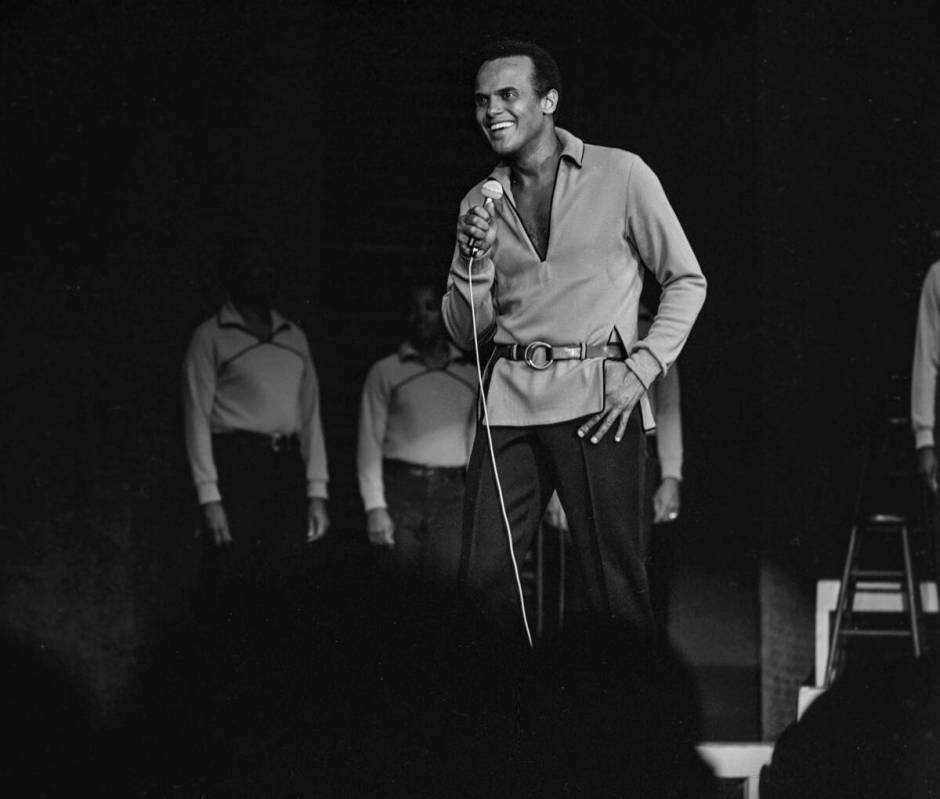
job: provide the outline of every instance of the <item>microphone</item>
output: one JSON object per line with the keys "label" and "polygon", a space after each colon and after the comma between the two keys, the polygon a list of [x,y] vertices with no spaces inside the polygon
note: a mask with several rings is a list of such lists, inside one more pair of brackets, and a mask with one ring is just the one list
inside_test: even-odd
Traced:
{"label": "microphone", "polygon": [[[484,183],[481,188],[481,192],[484,197],[484,207],[487,211],[492,212],[494,208],[495,201],[502,199],[504,192],[502,185],[496,180],[491,178]],[[471,258],[476,258],[479,250],[477,246],[471,247]]]}

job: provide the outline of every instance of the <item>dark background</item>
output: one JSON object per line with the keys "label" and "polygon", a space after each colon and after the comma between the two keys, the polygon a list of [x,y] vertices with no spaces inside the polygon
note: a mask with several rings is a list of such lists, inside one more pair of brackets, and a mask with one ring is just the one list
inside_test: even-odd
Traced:
{"label": "dark background", "polygon": [[869,419],[890,374],[909,370],[917,291],[930,260],[940,256],[939,26],[934,3],[864,2],[847,11],[784,2],[459,4],[401,2],[170,4],[19,3],[4,13],[2,34],[7,205],[2,281],[4,390],[0,559],[4,626],[49,644],[108,712],[118,702],[136,651],[185,611],[195,567],[194,502],[182,446],[177,374],[188,337],[220,300],[212,269],[223,241],[245,230],[264,235],[284,270],[283,311],[306,329],[320,374],[331,475],[333,529],[322,551],[340,557],[361,555],[364,525],[353,468],[358,389],[369,365],[399,341],[404,279],[428,275],[445,281],[458,200],[493,164],[472,120],[473,49],[489,38],[515,35],[538,40],[555,54],[565,80],[559,123],[587,141],[638,151],[659,175],[709,279],[709,300],[681,359],[686,451],[683,522],[676,536],[680,580],[674,612],[680,647],[693,662],[728,665],[765,678],[761,730],[754,692],[739,700],[753,706],[728,737],[773,736],[789,713],[794,687],[809,670],[807,609],[814,580],[839,569]]}

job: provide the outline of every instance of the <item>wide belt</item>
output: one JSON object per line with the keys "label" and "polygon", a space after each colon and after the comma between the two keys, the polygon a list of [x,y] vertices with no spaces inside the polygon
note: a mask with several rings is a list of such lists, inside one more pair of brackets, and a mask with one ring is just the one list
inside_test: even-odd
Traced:
{"label": "wide belt", "polygon": [[600,358],[613,358],[622,359],[626,357],[625,349],[619,344],[577,344],[555,345],[541,341],[534,341],[527,344],[497,344],[495,348],[495,357],[524,362],[533,369],[544,370],[551,366],[555,361],[568,360],[582,360]]}
{"label": "wide belt", "polygon": [[234,430],[215,435],[234,442],[236,441],[247,445],[276,453],[294,453],[300,451],[300,440],[296,434],[267,434],[244,430]]}
{"label": "wide belt", "polygon": [[442,477],[448,479],[465,476],[466,468],[462,466],[449,467],[443,466],[429,466],[401,460],[385,458],[383,462],[383,467],[386,471],[404,473],[417,477],[427,478]]}

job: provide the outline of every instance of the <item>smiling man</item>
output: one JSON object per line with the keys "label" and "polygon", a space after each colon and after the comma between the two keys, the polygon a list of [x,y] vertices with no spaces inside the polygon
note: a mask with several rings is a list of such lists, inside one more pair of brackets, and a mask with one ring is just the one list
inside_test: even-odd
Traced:
{"label": "smiling man", "polygon": [[[487,142],[501,161],[490,176],[501,184],[504,198],[486,207],[479,183],[462,200],[447,292],[443,302],[445,324],[459,346],[472,347],[474,337],[495,342],[488,370],[486,399],[499,478],[517,560],[528,550],[547,502],[555,488],[566,511],[590,610],[651,629],[653,622],[640,535],[644,505],[645,446],[641,419],[651,419],[646,392],[677,358],[705,298],[706,280],[656,176],[639,157],[626,151],[590,145],[554,125],[561,96],[561,77],[551,54],[530,42],[502,41],[485,49],[475,84],[476,119]],[[519,610],[496,483],[485,433],[477,435],[468,470],[461,571],[463,585],[488,610],[504,621]],[[663,287],[659,310],[644,339],[638,339],[637,318],[645,265]]]}

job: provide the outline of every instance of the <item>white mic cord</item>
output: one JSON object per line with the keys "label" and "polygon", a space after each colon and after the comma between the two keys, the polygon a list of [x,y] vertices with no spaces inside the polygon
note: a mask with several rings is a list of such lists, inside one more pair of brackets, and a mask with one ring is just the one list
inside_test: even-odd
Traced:
{"label": "white mic cord", "polygon": [[474,347],[481,402],[483,410],[484,426],[486,431],[494,477],[501,511],[506,533],[509,553],[519,600],[522,620],[529,646],[533,648],[533,640],[527,616],[520,574],[514,551],[511,530],[498,472],[494,446],[490,430],[490,425],[486,400],[486,394],[481,363],[473,291],[473,265],[476,258],[476,248],[471,248],[471,252],[468,262],[468,272],[470,296],[470,302]]}

